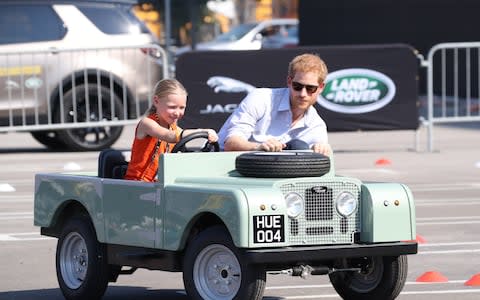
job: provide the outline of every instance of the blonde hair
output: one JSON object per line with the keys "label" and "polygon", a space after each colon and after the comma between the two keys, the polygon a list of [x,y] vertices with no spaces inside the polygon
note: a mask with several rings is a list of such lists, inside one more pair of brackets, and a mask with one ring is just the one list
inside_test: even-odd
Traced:
{"label": "blonde hair", "polygon": [[[185,88],[178,80],[174,79],[165,79],[158,81],[154,88],[154,96],[156,96],[159,98],[163,98],[169,95],[174,94],[182,94],[186,96],[188,95],[188,94]],[[147,114],[157,113],[156,112],[156,108],[152,103],[152,106],[147,110]]]}
{"label": "blonde hair", "polygon": [[316,54],[310,54],[308,53],[306,54],[299,55],[293,58],[288,67],[288,76],[293,78],[297,72],[314,72],[318,73],[318,83],[323,83],[328,74],[328,70],[326,65],[324,61]]}

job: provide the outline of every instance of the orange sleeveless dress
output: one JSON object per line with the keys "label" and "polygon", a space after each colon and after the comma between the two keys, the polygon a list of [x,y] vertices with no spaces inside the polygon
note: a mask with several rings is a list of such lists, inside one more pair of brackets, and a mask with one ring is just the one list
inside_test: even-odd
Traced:
{"label": "orange sleeveless dress", "polygon": [[[138,128],[138,124],[135,131],[135,138],[133,142],[130,161],[128,165],[128,168],[124,179],[154,182],[157,174],[159,159],[160,154],[170,152],[173,147],[174,147],[175,143],[169,143],[150,136],[147,136],[142,139],[136,139],[136,133]],[[178,138],[180,135],[180,131],[176,124],[171,124],[169,129],[176,132]],[[156,114],[152,114],[147,117],[156,121]]]}

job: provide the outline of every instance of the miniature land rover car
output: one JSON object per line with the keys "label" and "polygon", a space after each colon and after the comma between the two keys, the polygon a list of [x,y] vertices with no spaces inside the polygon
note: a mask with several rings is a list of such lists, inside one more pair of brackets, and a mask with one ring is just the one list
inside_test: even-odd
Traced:
{"label": "miniature land rover car", "polygon": [[109,281],[115,281],[120,274],[131,274],[138,268],[182,272],[186,291],[192,299],[262,299],[268,272],[289,274],[295,276],[328,275],[335,290],[345,299],[395,299],[405,284],[407,273],[407,255],[417,253],[414,199],[407,186],[395,183],[365,183],[357,179],[335,175],[333,158],[310,152],[288,151],[277,153],[250,152],[172,153],[161,155],[157,183],[130,181],[121,178],[126,163],[121,151],[109,149],[101,152],[98,172],[89,174],[37,174],[35,179],[34,224],[41,227],[41,234],[58,238],[56,253],[56,269],[60,287],[66,299],[97,299],[102,297]]}

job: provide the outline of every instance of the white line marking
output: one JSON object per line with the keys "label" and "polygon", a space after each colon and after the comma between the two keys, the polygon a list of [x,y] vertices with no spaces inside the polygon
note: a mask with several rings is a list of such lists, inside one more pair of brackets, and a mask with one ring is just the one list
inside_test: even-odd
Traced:
{"label": "white line marking", "polygon": [[479,219],[480,221],[480,216],[461,216],[457,217],[432,217],[416,218],[417,221],[421,221],[440,220],[462,220]]}
{"label": "white line marking", "polygon": [[419,202],[424,203],[428,203],[449,202],[447,203],[462,201],[464,202],[469,201],[476,201],[480,202],[480,198],[478,197],[465,197],[461,198],[455,197],[456,198],[448,197],[446,198],[415,198],[415,202],[417,203]]}
{"label": "white line marking", "polygon": [[23,203],[33,203],[33,198],[27,199],[29,198],[11,199],[1,199],[0,197],[0,204],[11,203],[16,203],[14,204]]}
{"label": "white line marking", "polygon": [[10,217],[0,217],[0,221],[9,221],[13,220],[28,219],[33,219],[33,216],[14,216]]}
{"label": "white line marking", "polygon": [[281,299],[311,299],[328,298],[339,298],[339,295],[337,294],[329,294],[325,295],[317,295],[299,296],[282,296]]}
{"label": "white line marking", "polygon": [[267,286],[266,289],[269,290],[274,290],[291,289],[296,289],[300,288],[304,289],[321,288],[330,288],[333,286],[330,284],[325,284],[323,285],[303,285],[285,286]]}
{"label": "white line marking", "polygon": [[0,212],[0,221],[12,220],[29,219],[33,219],[33,212]]}
{"label": "white line marking", "polygon": [[453,284],[462,284],[462,285],[469,279],[464,279],[466,280],[450,280],[447,282],[415,282],[409,281],[411,282],[406,282],[406,285],[436,285]]}
{"label": "white line marking", "polygon": [[12,216],[29,215],[33,215],[33,212],[29,211],[27,212],[0,212],[0,217],[5,216]]}
{"label": "white line marking", "polygon": [[478,190],[479,188],[480,187],[468,186],[454,186],[456,187],[448,186],[444,186],[446,187],[430,188],[416,188],[410,187],[410,188],[414,193],[417,192],[424,192],[445,191],[455,191],[474,190]]}
{"label": "white line marking", "polygon": [[464,187],[475,187],[480,188],[480,184],[477,182],[460,182],[456,183],[436,183],[416,184],[409,184],[410,187],[422,188],[439,187],[447,187],[454,186],[459,187],[457,186]]}
{"label": "white line marking", "polygon": [[[45,236],[41,236],[39,232],[26,232],[22,233],[8,233],[0,234],[0,242],[11,241],[29,241],[46,240],[53,239],[55,238]],[[32,237],[22,237],[24,236],[34,236]]]}
{"label": "white line marking", "polygon": [[460,293],[458,294],[475,293],[480,293],[480,289],[470,289],[466,290],[446,290],[418,291],[408,291],[402,292],[399,294],[404,295],[412,295],[431,294],[446,294],[444,293],[451,294],[455,294]]}
{"label": "white line marking", "polygon": [[474,224],[480,224],[480,220],[478,221],[460,221],[454,222],[456,221],[450,222],[417,222],[416,224],[417,226],[436,225],[455,225]]}
{"label": "white line marking", "polygon": [[[304,289],[325,288],[330,288],[333,286],[330,284],[322,284],[320,285],[302,285],[280,286],[267,286],[266,289],[269,290],[296,289],[300,288]],[[424,282],[408,281],[404,284],[409,285],[436,285],[457,284],[463,284],[469,279],[464,279],[466,280],[450,280],[447,282]]]}
{"label": "white line marking", "polygon": [[436,254],[449,254],[468,253],[480,253],[480,249],[464,249],[460,250],[444,250],[424,251],[420,250],[417,255]]}
{"label": "white line marking", "polygon": [[[405,291],[400,293],[400,295],[404,295],[406,296],[411,295],[415,295],[438,294],[463,294],[476,293],[480,293],[480,289],[468,289],[466,290],[449,290],[433,291],[435,290],[429,291]],[[339,298],[339,294],[327,294],[323,295],[316,295],[294,296],[283,296],[280,298],[285,299],[309,299],[332,298]]]}
{"label": "white line marking", "polygon": [[336,173],[345,176],[343,175],[350,173],[373,173],[392,174],[399,174],[400,172],[391,169],[383,168],[370,168],[368,169],[346,169],[336,170]]}
{"label": "white line marking", "polygon": [[420,249],[421,248],[426,247],[438,247],[447,246],[445,247],[452,246],[459,246],[476,245],[480,245],[480,242],[457,242],[453,243],[445,243],[419,244]]}
{"label": "white line marking", "polygon": [[476,202],[458,202],[440,203],[416,203],[415,205],[416,207],[425,206],[465,206],[480,205],[480,201]]}

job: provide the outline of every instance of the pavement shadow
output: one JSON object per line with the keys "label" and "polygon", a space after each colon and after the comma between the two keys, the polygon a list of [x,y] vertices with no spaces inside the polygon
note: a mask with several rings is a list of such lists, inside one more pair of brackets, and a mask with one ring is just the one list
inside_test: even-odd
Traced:
{"label": "pavement shadow", "polygon": [[[157,299],[185,300],[189,299],[184,290],[164,289],[153,289],[142,287],[120,286],[109,286],[102,300],[129,300],[133,299],[138,300],[159,300]],[[65,300],[59,288],[56,289],[48,289],[26,290],[22,291],[0,292],[0,300]]]}
{"label": "pavement shadow", "polygon": [[[129,300],[133,299],[138,300],[156,300],[160,299],[177,300],[189,300],[190,298],[186,294],[185,290],[165,289],[152,289],[144,287],[120,286],[109,286],[102,300]],[[0,292],[0,300],[65,300],[59,288],[54,289],[45,289],[20,291]],[[262,300],[280,300],[285,299],[284,297],[266,296]]]}

